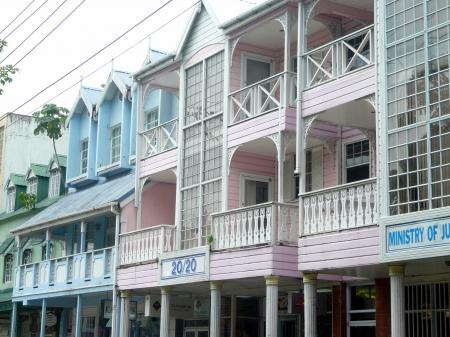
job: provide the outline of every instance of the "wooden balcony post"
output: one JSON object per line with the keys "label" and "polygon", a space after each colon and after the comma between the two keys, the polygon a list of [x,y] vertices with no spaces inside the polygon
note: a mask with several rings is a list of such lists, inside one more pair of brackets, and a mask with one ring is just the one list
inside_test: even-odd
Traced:
{"label": "wooden balcony post", "polygon": [[82,303],[82,299],[81,295],[78,295],[77,298],[76,310],[75,329],[75,333],[74,337],[81,337],[81,329]]}
{"label": "wooden balcony post", "polygon": [[11,322],[10,333],[10,337],[17,337],[17,310],[18,310],[17,306],[18,306],[17,302],[12,302]]}
{"label": "wooden balcony post", "polygon": [[40,332],[40,337],[45,337],[46,316],[46,314],[47,300],[44,298],[43,300],[42,298],[41,313]]}

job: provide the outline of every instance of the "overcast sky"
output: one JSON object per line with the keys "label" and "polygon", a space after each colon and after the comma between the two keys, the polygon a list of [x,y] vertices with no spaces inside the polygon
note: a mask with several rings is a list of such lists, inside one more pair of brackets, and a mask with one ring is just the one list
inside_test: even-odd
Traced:
{"label": "overcast sky", "polygon": [[[4,93],[0,97],[0,115],[15,109],[45,87],[73,68],[166,2],[168,0],[86,0],[62,25],[18,65],[19,73],[15,75],[13,83],[6,85]],[[20,109],[15,113],[30,114],[38,109],[49,100],[84,77],[82,84],[97,87],[106,82],[113,58],[114,69],[134,72],[139,69],[145,58],[149,43],[148,38],[120,57],[116,56],[194,4],[197,0],[174,0],[164,8],[126,36],[60,82]],[[68,0],[65,4],[23,45],[1,64],[14,64],[24,55],[83,0]],[[8,46],[0,56],[0,61],[36,28],[54,10],[65,0],[49,0],[35,14],[7,38]],[[190,10],[151,36],[151,46],[156,49],[170,52],[175,50],[192,11]],[[223,22],[265,0],[210,0],[220,21]],[[0,31],[32,0],[0,0]],[[56,104],[71,108],[79,89],[78,84],[64,94],[52,100]],[[31,6],[6,30],[0,35],[3,39],[30,14],[46,0],[35,0]],[[104,63],[109,63],[93,75],[85,77]]]}

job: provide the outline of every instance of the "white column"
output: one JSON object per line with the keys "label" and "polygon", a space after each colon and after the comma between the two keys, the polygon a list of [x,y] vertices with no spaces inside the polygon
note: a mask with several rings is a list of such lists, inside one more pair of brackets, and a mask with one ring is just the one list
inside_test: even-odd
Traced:
{"label": "white column", "polygon": [[84,253],[86,250],[86,239],[87,223],[84,221],[82,221],[80,225],[80,231],[81,233],[80,238],[80,242],[79,253]]}
{"label": "white column", "polygon": [[404,283],[405,265],[389,265],[390,286],[391,308],[391,337],[405,337],[405,298]]}
{"label": "white column", "polygon": [[271,275],[265,277],[266,283],[266,337],[277,337],[278,308],[278,291],[279,277]]}
{"label": "white column", "polygon": [[161,317],[160,318],[160,337],[169,337],[169,330],[170,318],[169,314],[170,310],[170,288],[168,287],[162,287],[161,290],[161,308],[160,313]]}
{"label": "white column", "polygon": [[17,335],[17,312],[18,306],[17,302],[13,302],[12,304],[11,323],[11,328],[10,336],[12,337],[16,337]]}
{"label": "white column", "polygon": [[75,337],[81,337],[81,324],[82,306],[82,300],[81,295],[78,295],[77,298],[76,314],[75,325]]}
{"label": "white column", "polygon": [[220,330],[221,308],[221,290],[222,286],[221,282],[214,281],[210,282],[211,300],[210,323],[210,337],[220,337]]}
{"label": "white column", "polygon": [[[40,337],[45,337],[45,333],[46,315],[46,311],[47,303],[46,299],[42,299],[41,315],[40,330]],[[48,246],[47,247],[48,249]]]}
{"label": "white column", "polygon": [[303,275],[304,291],[304,313],[305,337],[317,337],[317,329],[316,312],[317,314],[316,305],[317,281],[317,274],[313,273],[306,273]]}
{"label": "white column", "polygon": [[122,291],[120,294],[121,299],[120,304],[121,304],[120,311],[120,337],[126,337],[128,336],[129,326],[129,293],[126,291]]}

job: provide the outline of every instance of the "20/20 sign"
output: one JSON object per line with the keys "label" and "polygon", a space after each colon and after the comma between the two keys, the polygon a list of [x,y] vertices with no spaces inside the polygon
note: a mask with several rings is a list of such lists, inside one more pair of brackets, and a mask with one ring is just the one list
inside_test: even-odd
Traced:
{"label": "20/20 sign", "polygon": [[171,262],[172,269],[172,273],[171,271],[172,276],[179,276],[183,274],[188,274],[195,273],[197,269],[197,261],[196,257],[193,257],[189,258],[176,260]]}

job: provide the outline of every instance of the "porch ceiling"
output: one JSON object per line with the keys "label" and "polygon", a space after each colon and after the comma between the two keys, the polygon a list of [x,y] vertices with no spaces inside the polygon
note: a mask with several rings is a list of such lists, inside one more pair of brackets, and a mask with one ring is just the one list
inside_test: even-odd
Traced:
{"label": "porch ceiling", "polygon": [[[279,21],[274,20],[265,23],[259,27],[249,32],[242,36],[240,42],[274,50],[284,48],[284,31],[282,26]],[[291,42],[295,42],[297,39],[296,20],[292,20],[293,22],[291,30]]]}
{"label": "porch ceiling", "polygon": [[373,107],[364,101],[358,100],[341,105],[331,109],[327,110],[319,115],[316,120],[341,126],[344,126],[374,130],[376,126],[375,123],[375,115]]}
{"label": "porch ceiling", "polygon": [[174,71],[170,71],[154,78],[151,82],[151,86],[154,87],[171,88],[175,90],[179,90],[179,81],[180,83],[179,75]]}

